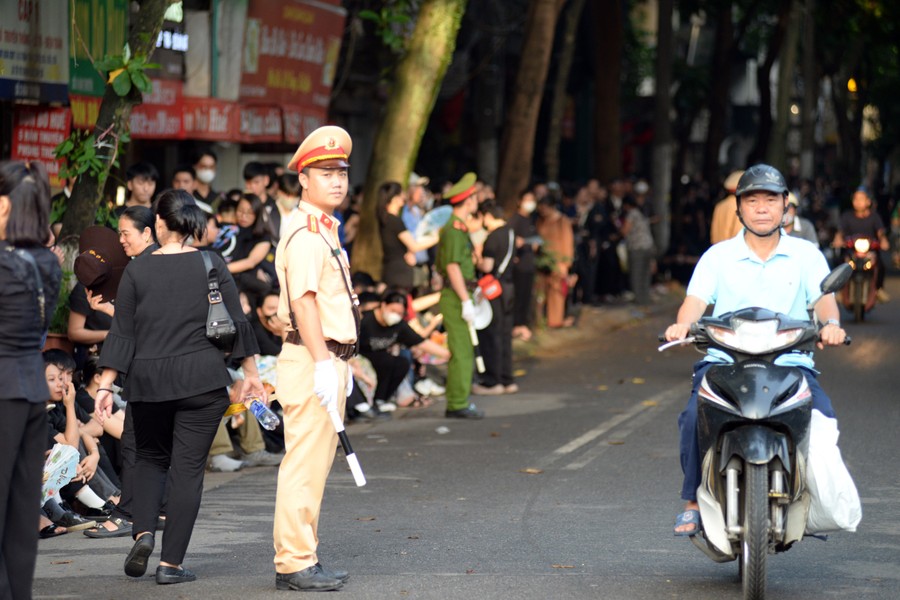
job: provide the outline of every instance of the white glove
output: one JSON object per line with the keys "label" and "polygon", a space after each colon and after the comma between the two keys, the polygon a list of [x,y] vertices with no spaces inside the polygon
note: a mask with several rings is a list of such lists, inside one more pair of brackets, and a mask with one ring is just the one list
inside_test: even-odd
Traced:
{"label": "white glove", "polygon": [[315,363],[314,376],[314,392],[320,399],[320,405],[328,410],[337,409],[337,401],[339,380],[337,371],[332,359],[320,361]]}
{"label": "white glove", "polygon": [[475,316],[475,310],[474,305],[471,299],[462,302],[462,318],[468,323],[473,323]]}

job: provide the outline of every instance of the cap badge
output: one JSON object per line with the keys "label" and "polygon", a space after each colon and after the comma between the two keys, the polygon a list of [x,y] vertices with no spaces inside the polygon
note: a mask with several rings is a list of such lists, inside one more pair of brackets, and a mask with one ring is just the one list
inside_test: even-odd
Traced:
{"label": "cap badge", "polygon": [[331,150],[335,149],[337,147],[337,143],[334,137],[329,137],[327,140],[325,147],[326,149]]}

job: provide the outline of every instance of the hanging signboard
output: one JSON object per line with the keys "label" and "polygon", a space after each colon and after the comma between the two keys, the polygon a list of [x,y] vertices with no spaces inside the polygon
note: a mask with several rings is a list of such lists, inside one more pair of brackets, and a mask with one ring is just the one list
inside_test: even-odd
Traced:
{"label": "hanging signboard", "polygon": [[245,34],[243,64],[239,98],[246,103],[259,102],[296,105],[309,115],[318,117],[323,123],[326,117],[339,54],[346,12],[338,3],[312,0],[270,0],[266,2],[252,2],[248,7]]}
{"label": "hanging signboard", "polygon": [[67,88],[69,81],[67,10],[60,14],[60,2],[53,0],[0,0],[0,83],[0,99],[23,100],[32,100],[44,103],[56,102],[63,103],[67,101]]}

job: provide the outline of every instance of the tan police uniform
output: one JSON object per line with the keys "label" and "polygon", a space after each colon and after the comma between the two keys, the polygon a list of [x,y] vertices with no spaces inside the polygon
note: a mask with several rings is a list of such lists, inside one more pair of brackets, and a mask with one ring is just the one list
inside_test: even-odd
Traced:
{"label": "tan police uniform", "polygon": [[[332,466],[338,439],[329,415],[314,392],[314,359],[294,328],[289,328],[277,366],[278,398],[283,408],[286,451],[279,470],[274,525],[275,571],[287,575],[317,564],[318,522],[325,483]],[[345,407],[347,378],[352,376],[345,355],[351,352],[358,336],[353,304],[348,288],[350,281],[349,261],[338,240],[338,221],[304,200],[277,248],[275,265],[281,289],[277,316],[286,323],[291,323],[290,302],[310,292],[314,293],[323,333],[338,374],[338,408],[343,417]],[[334,160],[347,160],[351,142],[345,131],[336,127],[323,127],[311,134],[299,148],[288,168],[341,168]]]}
{"label": "tan police uniform", "polygon": [[716,204],[711,221],[710,232],[710,243],[715,244],[724,240],[733,238],[743,227],[737,216],[737,204],[735,194],[739,180],[744,171],[733,171],[726,179],[723,186],[730,194]]}

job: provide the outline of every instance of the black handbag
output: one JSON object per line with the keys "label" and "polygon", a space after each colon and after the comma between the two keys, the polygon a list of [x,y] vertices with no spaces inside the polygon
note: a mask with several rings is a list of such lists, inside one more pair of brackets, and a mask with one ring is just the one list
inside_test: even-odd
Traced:
{"label": "black handbag", "polygon": [[209,291],[208,295],[209,305],[206,327],[206,337],[217,348],[227,353],[232,351],[237,334],[236,327],[222,299],[217,280],[217,271],[213,266],[207,251],[201,251],[202,256],[207,273]]}

